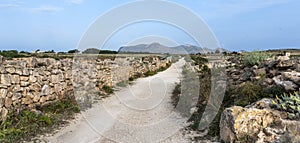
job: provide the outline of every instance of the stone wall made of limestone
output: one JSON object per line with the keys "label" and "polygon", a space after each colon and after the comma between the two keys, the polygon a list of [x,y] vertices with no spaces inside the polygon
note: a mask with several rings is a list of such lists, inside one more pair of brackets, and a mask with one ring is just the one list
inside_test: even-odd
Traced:
{"label": "stone wall made of limestone", "polygon": [[57,100],[65,98],[68,96],[74,95],[74,92],[81,91],[101,91],[101,89],[104,85],[108,86],[112,86],[121,81],[128,80],[128,78],[138,74],[142,74],[148,71],[154,71],[166,66],[171,61],[161,57],[156,57],[117,57],[112,60],[110,59],[90,58],[82,57],[71,59],[65,59],[57,60],[50,58],[23,58],[8,60],[1,60],[0,71],[0,114],[3,119],[10,110],[21,110],[24,108],[34,109],[38,106],[42,106]]}

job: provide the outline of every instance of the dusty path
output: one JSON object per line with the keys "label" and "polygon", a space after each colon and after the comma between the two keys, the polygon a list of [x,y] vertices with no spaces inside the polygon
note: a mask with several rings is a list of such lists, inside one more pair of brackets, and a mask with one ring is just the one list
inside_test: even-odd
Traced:
{"label": "dusty path", "polygon": [[110,97],[94,105],[93,108],[81,113],[80,117],[75,121],[52,136],[47,138],[48,141],[54,143],[87,143],[91,142],[100,143],[105,143],[109,142],[116,143],[120,142],[125,143],[144,143],[163,142],[178,143],[189,142],[182,134],[181,130],[185,125],[186,119],[181,116],[177,113],[173,111],[170,98],[176,82],[180,81],[182,66],[186,63],[182,58],[178,63],[173,64],[170,68],[151,77],[138,79],[134,84],[120,90]]}

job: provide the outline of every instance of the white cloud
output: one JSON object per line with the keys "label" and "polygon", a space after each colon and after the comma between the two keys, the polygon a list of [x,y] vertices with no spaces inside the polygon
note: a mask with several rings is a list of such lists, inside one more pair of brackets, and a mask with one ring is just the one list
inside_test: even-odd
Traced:
{"label": "white cloud", "polygon": [[50,12],[48,13],[54,12],[58,12],[63,10],[64,8],[56,6],[46,5],[44,6],[42,6],[35,8],[32,9],[32,12],[36,13],[43,12]]}
{"label": "white cloud", "polygon": [[24,3],[18,0],[1,0],[0,7],[1,8],[9,8],[22,7],[20,6]]}
{"label": "white cloud", "polygon": [[25,3],[24,1],[16,0],[3,0],[2,1],[7,3],[3,3],[1,4],[0,2],[0,8],[15,8],[19,10],[24,12],[37,13],[52,13],[59,12],[65,9],[62,7],[50,5],[43,5],[36,7],[27,7],[23,4]]}
{"label": "white cloud", "polygon": [[66,0],[69,2],[73,4],[79,4],[83,3],[84,0]]}
{"label": "white cloud", "polygon": [[0,8],[6,8],[19,7],[21,5],[10,3],[12,4],[0,4]]}
{"label": "white cloud", "polygon": [[232,3],[229,3],[226,8],[227,9],[235,10],[233,9],[235,9],[240,12],[259,9],[267,7],[274,5],[280,4],[288,2],[288,0],[237,0]]}

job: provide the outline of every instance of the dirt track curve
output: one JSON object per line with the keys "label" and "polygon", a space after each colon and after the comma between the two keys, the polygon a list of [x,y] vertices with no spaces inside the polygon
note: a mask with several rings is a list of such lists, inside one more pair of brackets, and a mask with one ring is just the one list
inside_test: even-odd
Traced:
{"label": "dirt track curve", "polygon": [[47,138],[46,140],[52,143],[120,143],[151,143],[155,142],[174,143],[178,143],[191,142],[182,133],[182,128],[186,125],[185,123],[187,119],[174,111],[171,103],[171,95],[176,83],[180,81],[182,68],[185,63],[185,60],[181,59],[166,70],[150,77],[138,79],[135,83],[117,91],[112,96],[97,103],[90,109],[81,113],[78,118],[69,125],[63,128],[53,135]]}

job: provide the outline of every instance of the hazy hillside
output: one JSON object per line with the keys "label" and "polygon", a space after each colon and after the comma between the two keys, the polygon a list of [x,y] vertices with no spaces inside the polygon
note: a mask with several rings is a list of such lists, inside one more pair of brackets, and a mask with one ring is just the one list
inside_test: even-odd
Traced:
{"label": "hazy hillside", "polygon": [[[174,47],[169,47],[162,45],[159,43],[154,43],[150,44],[141,44],[133,46],[124,46],[119,49],[119,53],[125,52],[138,53],[160,53],[179,54],[187,54],[204,53],[208,53],[215,52],[217,49],[213,49],[203,48],[197,46],[191,45],[182,45]],[[218,48],[218,51],[223,52],[228,50]]]}

